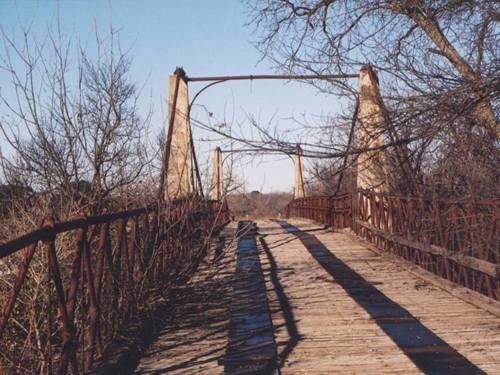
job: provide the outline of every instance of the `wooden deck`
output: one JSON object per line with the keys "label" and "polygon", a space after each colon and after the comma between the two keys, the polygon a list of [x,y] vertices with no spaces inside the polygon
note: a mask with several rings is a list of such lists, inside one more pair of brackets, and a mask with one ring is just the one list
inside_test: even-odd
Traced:
{"label": "wooden deck", "polygon": [[[286,374],[348,374],[479,373],[500,374],[500,318],[458,298],[419,277],[388,257],[378,255],[350,234],[325,231],[310,223],[291,220],[292,224],[308,233],[306,239],[288,232],[275,221],[258,221],[259,233],[256,238],[267,291],[267,298],[276,348],[276,360],[279,373]],[[137,369],[139,374],[182,373],[223,373],[231,315],[230,307],[237,241],[229,241],[234,229],[234,225],[225,231],[227,245],[216,256],[211,252],[195,278],[189,283],[183,296],[178,298],[175,311],[167,325],[145,354]],[[312,250],[306,247],[305,240],[314,240]],[[367,292],[376,303],[368,303]],[[242,369],[240,373],[250,373],[248,369]],[[442,365],[450,370],[443,372]],[[325,248],[319,249],[318,242]]]}
{"label": "wooden deck", "polygon": [[235,246],[234,239],[236,231],[235,224],[231,223],[222,234],[228,237],[221,245],[212,249],[201,264],[195,276],[188,282],[186,286],[176,291],[175,298],[171,299],[173,310],[168,318],[165,327],[143,356],[134,373],[141,374],[219,374],[224,372],[224,366],[219,363],[219,359],[223,357],[226,351],[229,319],[229,309],[235,265]]}

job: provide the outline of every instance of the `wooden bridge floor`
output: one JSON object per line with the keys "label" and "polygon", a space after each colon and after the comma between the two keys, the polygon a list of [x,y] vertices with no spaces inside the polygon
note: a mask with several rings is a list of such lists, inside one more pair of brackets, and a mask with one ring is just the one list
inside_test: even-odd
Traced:
{"label": "wooden bridge floor", "polygon": [[[358,241],[350,234],[325,231],[305,221],[289,221],[302,230],[308,230],[306,237],[286,232],[291,229],[272,221],[258,221],[259,233],[256,237],[267,293],[267,298],[276,348],[276,359],[280,373],[326,374],[437,373],[500,373],[500,318],[470,304],[427,282],[386,257],[380,256]],[[170,321],[143,357],[136,371],[140,374],[181,373],[223,373],[231,318],[230,306],[237,241],[229,241],[236,228],[232,225],[225,232],[227,245],[223,249],[210,253],[197,274],[179,295]]]}

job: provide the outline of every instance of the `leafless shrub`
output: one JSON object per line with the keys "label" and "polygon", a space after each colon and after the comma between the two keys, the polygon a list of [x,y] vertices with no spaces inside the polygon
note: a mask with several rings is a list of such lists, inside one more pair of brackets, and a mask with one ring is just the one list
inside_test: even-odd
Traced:
{"label": "leafless shrub", "polygon": [[[0,91],[0,135],[5,145],[0,152],[0,239],[2,243],[37,228],[41,219],[49,216],[59,221],[132,207],[145,206],[153,200],[157,186],[147,166],[151,160],[148,142],[149,112],[140,113],[138,101],[140,93],[128,75],[132,59],[121,49],[115,30],[104,36],[96,32],[94,48],[84,48],[76,43],[74,38],[65,36],[58,30],[49,32],[44,40],[37,39],[30,31],[24,31],[20,40],[1,30],[2,51],[0,59],[0,69],[10,77],[11,86]],[[9,368],[21,373],[38,373],[47,367],[47,328],[52,324],[55,333],[59,322],[50,320],[55,313],[50,306],[56,306],[52,288],[48,287],[47,256],[40,248],[36,253],[20,295],[15,306],[14,317],[2,340],[5,346],[0,357],[0,367]],[[23,254],[16,254],[0,260],[0,306],[4,307],[8,292],[12,287]],[[58,235],[56,249],[64,284],[67,285],[74,256],[74,234]],[[89,241],[95,249],[96,233],[89,233]],[[54,336],[51,341],[57,348],[59,336]],[[84,305],[77,309],[76,315],[83,313]],[[104,314],[114,307],[109,303]],[[116,228],[111,228],[112,235],[116,237]]]}
{"label": "leafless shrub", "polygon": [[140,178],[148,161],[146,137],[148,133],[149,114],[139,116],[137,87],[128,79],[131,60],[121,49],[115,33],[113,29],[105,38],[96,32],[95,49],[91,51],[73,45],[75,41],[58,33],[50,32],[45,40],[39,41],[29,32],[24,33],[22,41],[12,38],[2,31],[3,52],[0,62],[1,69],[9,74],[12,84],[10,91],[3,90],[0,95],[3,114],[0,120],[0,134],[9,147],[1,153],[2,176],[7,185],[29,187],[39,195],[48,195],[53,202],[53,210],[50,214],[62,219],[79,214],[94,214],[103,210],[107,201],[121,189],[130,186]]}

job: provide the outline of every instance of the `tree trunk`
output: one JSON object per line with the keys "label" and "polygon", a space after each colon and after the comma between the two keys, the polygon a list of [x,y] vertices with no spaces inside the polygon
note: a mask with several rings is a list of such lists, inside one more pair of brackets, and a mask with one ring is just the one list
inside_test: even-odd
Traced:
{"label": "tree trunk", "polygon": [[395,12],[407,16],[415,22],[426,34],[434,43],[442,55],[448,59],[466,81],[470,83],[472,87],[480,87],[474,90],[474,95],[478,103],[473,110],[473,114],[479,119],[483,121],[493,138],[499,138],[500,130],[490,100],[484,97],[482,77],[474,71],[468,63],[458,52],[442,32],[436,20],[424,11],[426,7],[421,0],[414,0],[412,1],[407,1],[402,4],[398,1],[392,1],[392,7]]}

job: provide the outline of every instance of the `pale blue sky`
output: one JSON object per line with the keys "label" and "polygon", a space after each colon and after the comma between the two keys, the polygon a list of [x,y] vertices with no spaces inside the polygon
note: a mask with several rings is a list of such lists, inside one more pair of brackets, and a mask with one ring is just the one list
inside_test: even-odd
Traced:
{"label": "pale blue sky", "polygon": [[[63,32],[75,34],[81,41],[91,40],[95,24],[104,32],[112,25],[120,30],[121,45],[129,49],[133,60],[131,75],[133,80],[144,87],[144,107],[151,98],[154,109],[153,124],[156,133],[164,127],[165,100],[167,93],[167,78],[177,66],[183,66],[189,76],[271,73],[271,66],[265,61],[259,63],[260,53],[252,46],[253,28],[244,25],[249,21],[244,13],[244,4],[238,0],[222,0],[110,1],[12,1],[0,0],[0,23],[7,33],[19,33],[21,28],[32,24],[32,30],[42,36],[48,25],[54,24],[58,13]],[[305,113],[326,115],[335,109],[335,98],[319,95],[315,89],[303,84],[293,83],[255,81],[226,83],[203,94],[198,102],[204,105],[219,119],[226,118],[245,123],[245,113],[253,114],[266,123],[272,116],[280,122],[279,129],[285,130],[292,125],[284,119]],[[265,157],[239,168],[235,171],[245,179],[247,190],[291,191],[293,180],[293,164],[289,158]],[[197,144],[201,166],[209,163],[209,150],[217,144]],[[0,72],[0,88],[8,90],[5,73]],[[190,84],[191,96],[200,88],[201,84]],[[195,139],[206,138],[208,134],[195,130]],[[198,118],[202,119],[202,113],[194,113]]]}

